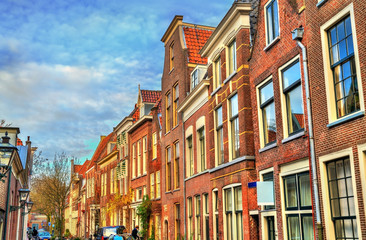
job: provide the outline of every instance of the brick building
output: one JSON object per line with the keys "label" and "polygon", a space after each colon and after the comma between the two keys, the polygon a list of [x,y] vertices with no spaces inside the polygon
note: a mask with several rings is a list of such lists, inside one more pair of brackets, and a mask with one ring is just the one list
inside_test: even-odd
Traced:
{"label": "brick building", "polygon": [[307,0],[306,5],[305,43],[308,51],[309,82],[310,80],[313,119],[314,125],[315,147],[321,218],[319,222],[323,228],[323,239],[366,239],[365,209],[366,199],[365,163],[366,159],[366,121],[364,113],[365,109],[365,95],[366,87],[365,80],[366,68],[365,63],[366,59],[365,16],[366,2],[358,0],[350,1],[327,1]]}
{"label": "brick building", "polygon": [[184,134],[183,122],[177,111],[179,104],[184,100],[191,89],[190,82],[192,70],[199,64],[203,64],[207,63],[198,55],[198,52],[212,32],[214,28],[205,26],[183,23],[183,16],[176,16],[173,20],[164,34],[161,40],[164,44],[165,50],[165,54],[162,81],[162,136],[161,140],[162,162],[162,209],[162,239],[175,239],[182,236],[185,232],[184,219],[185,200],[184,189],[185,180],[184,171],[185,167],[183,158],[184,140]]}

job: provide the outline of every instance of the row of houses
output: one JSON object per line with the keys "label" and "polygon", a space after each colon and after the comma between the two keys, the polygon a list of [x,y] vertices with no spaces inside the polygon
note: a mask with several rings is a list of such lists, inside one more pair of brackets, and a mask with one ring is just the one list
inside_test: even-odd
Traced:
{"label": "row of houses", "polygon": [[175,16],[162,38],[165,50],[164,65],[160,91],[140,90],[134,110],[118,124],[108,136],[102,138],[91,160],[72,167],[72,181],[66,225],[79,236],[90,236],[98,227],[123,224],[130,230],[140,222],[135,210],[145,195],[149,196],[153,204],[148,236],[155,232],[155,239],[350,239],[366,239],[366,177],[365,82],[362,78],[366,72],[364,13],[366,2],[361,0],[270,0],[235,1],[216,28],[183,22],[183,16]]}

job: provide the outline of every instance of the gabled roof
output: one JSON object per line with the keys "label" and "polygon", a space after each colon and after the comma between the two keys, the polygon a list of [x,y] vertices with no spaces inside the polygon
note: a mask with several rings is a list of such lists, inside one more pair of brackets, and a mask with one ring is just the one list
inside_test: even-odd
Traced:
{"label": "gabled roof", "polygon": [[140,89],[141,93],[142,102],[153,103],[154,103],[159,99],[161,95],[161,91],[151,90],[141,90]]}
{"label": "gabled roof", "polygon": [[212,28],[208,29],[187,26],[183,25],[183,29],[185,44],[187,48],[188,52],[188,61],[189,63],[202,64],[207,64],[207,58],[203,58],[199,53],[200,50],[204,45],[208,39],[211,35],[213,31],[211,30]]}
{"label": "gabled roof", "polygon": [[131,112],[130,116],[133,118],[133,122],[135,122],[139,119],[140,115],[140,113],[139,109],[135,104],[135,109]]}
{"label": "gabled roof", "polygon": [[90,161],[90,163],[88,169],[89,169],[97,162],[105,156],[107,155],[107,148],[108,142],[112,141],[116,141],[116,135],[112,131],[108,136],[104,137],[99,143],[99,144],[94,153]]}
{"label": "gabled roof", "polygon": [[81,176],[82,174],[84,178],[85,176],[85,174],[88,169],[88,168],[90,164],[90,160],[86,160],[82,166],[81,164],[81,167],[78,172]]}

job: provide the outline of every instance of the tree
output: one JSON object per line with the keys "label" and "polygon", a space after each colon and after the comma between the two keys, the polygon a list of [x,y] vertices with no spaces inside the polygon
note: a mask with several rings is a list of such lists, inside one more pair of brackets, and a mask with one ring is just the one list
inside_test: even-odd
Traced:
{"label": "tree", "polygon": [[40,213],[47,215],[48,218],[54,215],[56,232],[61,236],[63,229],[63,224],[65,219],[64,215],[64,211],[66,207],[66,201],[70,186],[70,162],[71,158],[64,153],[56,153],[53,160],[44,159],[39,153],[35,158],[34,163],[34,172],[32,181],[31,194],[32,201],[34,202],[34,210]]}
{"label": "tree", "polygon": [[5,119],[1,119],[0,122],[0,127],[9,127],[13,124],[11,123],[6,123],[6,120]]}
{"label": "tree", "polygon": [[152,203],[148,195],[144,195],[142,203],[137,207],[137,214],[140,218],[142,226],[142,231],[141,229],[140,233],[143,238],[147,235],[149,226],[149,221],[152,210]]}

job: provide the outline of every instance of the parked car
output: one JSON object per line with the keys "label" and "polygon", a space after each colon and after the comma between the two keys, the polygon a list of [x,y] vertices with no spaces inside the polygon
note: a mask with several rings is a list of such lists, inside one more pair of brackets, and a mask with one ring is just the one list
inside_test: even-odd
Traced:
{"label": "parked car", "polygon": [[110,236],[114,236],[118,234],[121,234],[126,231],[126,228],[123,226],[109,226],[107,227],[103,227],[98,229],[95,239],[98,240],[108,240]]}
{"label": "parked car", "polygon": [[49,232],[45,231],[39,231],[38,234],[40,240],[49,239],[51,239],[51,234]]}

